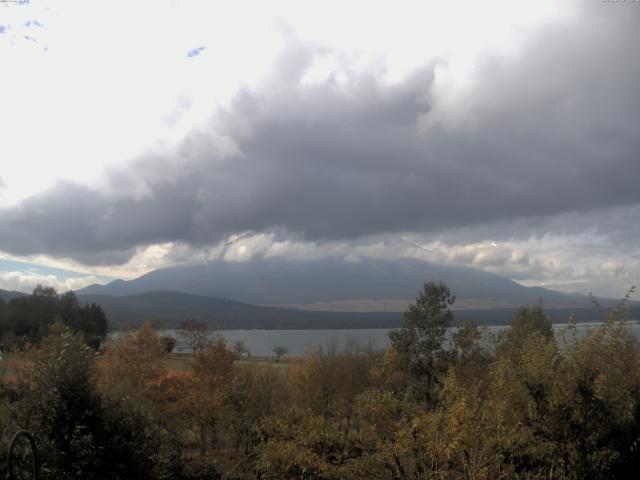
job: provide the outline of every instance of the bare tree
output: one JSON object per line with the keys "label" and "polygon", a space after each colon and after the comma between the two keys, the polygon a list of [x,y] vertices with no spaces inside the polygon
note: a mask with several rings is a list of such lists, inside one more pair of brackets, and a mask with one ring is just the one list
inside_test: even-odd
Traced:
{"label": "bare tree", "polygon": [[193,353],[200,351],[206,346],[210,333],[207,325],[192,319],[187,319],[181,322],[178,334],[182,340]]}
{"label": "bare tree", "polygon": [[165,349],[167,353],[172,353],[176,345],[177,341],[174,337],[170,336],[162,336],[160,339],[162,344]]}
{"label": "bare tree", "polygon": [[274,346],[273,351],[276,355],[276,361],[280,361],[281,357],[285,355],[289,352],[287,347],[283,346]]}
{"label": "bare tree", "polygon": [[236,357],[241,357],[246,353],[250,358],[251,354],[251,353],[245,342],[243,340],[239,340],[234,343],[233,351]]}

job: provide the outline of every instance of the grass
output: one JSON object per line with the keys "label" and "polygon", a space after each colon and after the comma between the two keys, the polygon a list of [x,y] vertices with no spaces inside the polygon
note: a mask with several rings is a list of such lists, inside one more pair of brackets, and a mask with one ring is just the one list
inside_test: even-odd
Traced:
{"label": "grass", "polygon": [[164,367],[169,370],[177,371],[181,372],[185,371],[189,371],[191,368],[189,364],[190,356],[182,355],[171,354],[163,360]]}
{"label": "grass", "polygon": [[[293,363],[291,358],[281,358],[280,361],[276,361],[275,357],[246,357],[239,359],[237,359],[233,362],[238,365],[253,365],[270,366],[276,368],[290,368]],[[191,355],[170,354],[163,362],[165,367],[169,370],[177,371],[181,372],[190,370],[189,360],[191,359]]]}
{"label": "grass", "polygon": [[[240,359],[235,359],[234,364],[241,365],[270,366],[274,368],[283,369],[287,369],[291,367],[294,362],[292,358],[286,357],[282,358],[278,361],[273,357],[245,357]],[[190,363],[191,355],[181,355],[172,353],[163,360],[164,367],[168,370],[182,372],[191,370]],[[0,361],[0,378],[7,378],[12,376],[13,372],[11,368],[10,354],[4,354]]]}

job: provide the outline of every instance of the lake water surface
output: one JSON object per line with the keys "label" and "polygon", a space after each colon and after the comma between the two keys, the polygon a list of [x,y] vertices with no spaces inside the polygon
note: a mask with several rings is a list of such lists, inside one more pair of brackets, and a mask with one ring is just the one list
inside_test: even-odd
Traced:
{"label": "lake water surface", "polygon": [[[285,346],[290,354],[296,356],[301,355],[311,348],[318,347],[326,347],[332,342],[336,342],[339,347],[344,346],[347,342],[354,341],[363,346],[370,345],[377,349],[384,349],[389,343],[388,333],[390,329],[329,329],[325,330],[221,330],[214,333],[223,336],[231,348],[239,340],[244,342],[254,356],[274,356],[273,349],[277,346]],[[188,348],[181,341],[175,330],[164,330],[161,334],[174,336],[179,340],[175,350],[178,353],[188,353]],[[584,334],[588,329],[596,327],[599,323],[577,323],[578,334]],[[494,335],[508,327],[504,326],[491,326],[486,328],[486,335]],[[640,323],[631,323],[627,327],[640,339]],[[556,335],[560,338],[567,324],[553,324]]]}

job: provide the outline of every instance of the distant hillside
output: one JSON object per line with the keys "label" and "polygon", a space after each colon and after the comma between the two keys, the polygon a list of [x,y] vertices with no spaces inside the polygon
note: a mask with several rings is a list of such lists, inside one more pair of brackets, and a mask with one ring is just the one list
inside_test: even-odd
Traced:
{"label": "distant hillside", "polygon": [[0,289],[0,298],[7,302],[14,298],[25,296],[28,294],[26,294],[21,292],[13,291],[8,291]]}
{"label": "distant hillside", "polygon": [[[94,295],[78,295],[79,301],[96,303],[103,308],[113,329],[139,325],[146,321],[154,322],[165,328],[174,328],[185,318],[192,318],[219,329],[297,329],[394,328],[401,326],[403,321],[403,315],[397,312],[343,312],[309,311],[259,306],[216,298],[173,292],[154,291],[124,296]],[[504,325],[510,322],[515,312],[516,308],[464,310],[456,311],[454,324],[459,324],[468,318],[485,325]],[[592,308],[551,308],[546,311],[556,323],[566,322],[570,313],[576,313],[579,322],[596,321],[600,318],[598,312]]]}
{"label": "distant hillside", "polygon": [[116,280],[104,286],[94,285],[81,290],[78,294],[128,295],[151,291],[170,291],[230,299],[256,305],[279,305],[311,310],[339,310],[349,304],[350,311],[383,310],[402,311],[408,302],[413,301],[426,280],[441,280],[446,282],[457,299],[457,307],[469,309],[484,308],[511,308],[536,302],[540,299],[549,307],[568,308],[589,306],[587,297],[562,293],[540,288],[528,288],[501,276],[470,268],[440,265],[410,259],[394,260],[368,259],[356,262],[339,259],[326,259],[310,261],[292,261],[280,259],[258,259],[247,262],[227,262],[220,260],[204,265],[175,267],[156,270],[131,281]]}
{"label": "distant hillside", "polygon": [[386,328],[398,326],[402,323],[402,315],[395,312],[355,313],[341,312],[308,312],[291,309],[258,306],[222,299],[176,292],[154,291],[124,296],[94,295],[79,294],[78,299],[82,302],[94,302],[102,307],[114,328],[132,325],[139,325],[146,321],[156,322],[166,327],[176,327],[182,320],[190,318],[206,323],[215,328],[238,329],[265,329],[358,328]]}

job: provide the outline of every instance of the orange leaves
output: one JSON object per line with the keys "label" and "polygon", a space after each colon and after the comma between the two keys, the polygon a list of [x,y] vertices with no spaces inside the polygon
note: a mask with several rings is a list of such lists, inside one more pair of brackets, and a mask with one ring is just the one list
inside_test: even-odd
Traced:
{"label": "orange leaves", "polygon": [[195,353],[190,364],[191,371],[180,372],[167,370],[162,362],[166,354],[161,338],[148,323],[135,332],[127,334],[122,338],[108,345],[98,363],[97,383],[103,392],[112,388],[125,385],[128,391],[135,395],[141,395],[150,400],[167,406],[171,403],[211,408],[221,404],[230,381],[233,369],[233,355],[221,337],[207,344],[202,350]]}
{"label": "orange leaves", "polygon": [[165,355],[165,350],[158,334],[149,324],[145,325],[135,332],[127,334],[121,339],[107,345],[104,352],[98,363],[97,384],[103,391],[119,383],[125,382],[137,387],[145,388],[166,373],[161,362]]}
{"label": "orange leaves", "polygon": [[209,343],[201,350],[194,353],[191,365],[193,371],[190,391],[186,394],[192,408],[201,417],[215,415],[215,410],[222,406],[231,386],[231,382],[233,371],[233,354],[227,347],[223,338],[217,337],[215,341]]}
{"label": "orange leaves", "polygon": [[192,368],[195,375],[203,384],[207,384],[211,387],[217,386],[219,387],[228,383],[232,375],[234,354],[227,348],[225,340],[221,337],[217,337],[213,342],[209,342],[203,349],[194,353],[192,363]]}

